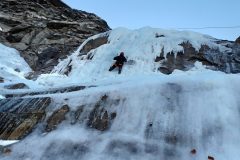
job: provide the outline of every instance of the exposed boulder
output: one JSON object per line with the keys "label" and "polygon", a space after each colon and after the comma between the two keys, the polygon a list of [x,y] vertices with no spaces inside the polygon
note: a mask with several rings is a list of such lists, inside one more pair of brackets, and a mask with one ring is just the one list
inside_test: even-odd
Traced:
{"label": "exposed boulder", "polygon": [[41,114],[35,115],[34,114],[30,116],[22,121],[21,121],[20,125],[16,126],[9,136],[8,139],[20,139],[24,136],[28,135],[32,130],[41,118],[42,118],[43,114],[44,113],[39,113]]}
{"label": "exposed boulder", "polygon": [[[57,129],[58,125],[64,122],[67,125],[86,124],[87,127],[101,131],[105,131],[109,129],[114,120],[117,116],[117,114],[112,107],[116,106],[120,103],[120,99],[112,99],[105,95],[98,100],[89,104],[85,104],[75,108],[76,109],[70,108],[67,104],[60,107],[53,103],[51,98],[19,98],[17,97],[0,100],[0,139],[9,140],[18,140],[23,138],[32,132],[35,127],[41,122],[46,125],[44,129],[40,129],[43,133],[52,131]],[[69,100],[67,98],[63,100],[66,102]],[[51,114],[48,117],[46,111]],[[56,107],[60,109],[52,110]],[[57,92],[58,94],[61,92]],[[31,96],[30,94],[27,96]]]}
{"label": "exposed boulder", "polygon": [[6,99],[0,100],[0,132],[0,139],[9,140],[13,140],[20,139],[28,135],[36,126],[43,118],[45,115],[45,109],[49,106],[51,102],[51,98],[15,98],[11,99]]}
{"label": "exposed boulder", "polygon": [[89,40],[84,46],[81,50],[80,52],[84,54],[86,54],[91,50],[96,48],[102,45],[107,43],[108,41],[108,35],[100,37],[99,37],[95,39]]}
{"label": "exposed boulder", "polygon": [[29,88],[26,84],[22,83],[16,83],[18,84],[13,84],[5,86],[4,87],[4,88],[9,89],[29,89]]}
{"label": "exposed boulder", "polygon": [[24,0],[16,1],[18,0],[2,0],[0,4],[0,42],[10,47],[15,48],[20,51],[21,55],[27,62],[34,71],[39,71],[36,73],[43,73],[50,72],[57,63],[59,59],[65,58],[69,54],[75,50],[81,43],[89,37],[96,34],[107,31],[110,29],[105,21],[93,14],[73,9],[66,5],[60,0],[40,0],[36,1]]}
{"label": "exposed boulder", "polygon": [[[80,55],[78,56],[87,55],[87,59],[91,60],[94,56],[93,52],[90,51],[94,49],[95,49],[103,45],[108,43],[108,37],[109,37],[108,33],[106,33],[101,36],[94,39],[91,39],[86,42],[86,43],[79,52],[80,52]],[[61,71],[62,73],[68,76],[69,74],[70,72],[71,74],[72,68],[72,63],[71,65],[72,60],[72,58],[68,63],[66,67]]]}
{"label": "exposed boulder", "polygon": [[94,128],[98,130],[103,131],[107,130],[109,127],[109,116],[107,111],[103,109],[102,110],[98,110],[97,106],[91,113],[89,117],[90,118],[88,123],[89,127]]}
{"label": "exposed boulder", "polygon": [[210,69],[215,70],[219,70],[228,73],[239,73],[240,71],[240,65],[239,61],[240,57],[240,48],[239,48],[231,42],[228,42],[222,41],[218,43],[227,43],[227,47],[232,49],[232,53],[224,53],[216,49],[213,49],[206,45],[202,45],[199,51],[195,50],[189,42],[187,42],[180,44],[184,49],[183,52],[178,52],[176,57],[174,53],[168,53],[166,57],[163,56],[163,50],[158,58],[157,56],[154,62],[158,62],[162,65],[157,69],[161,72],[165,74],[170,74],[176,69],[186,71],[194,67],[194,63],[197,61],[202,63],[202,64],[207,66]]}
{"label": "exposed boulder", "polygon": [[57,127],[61,122],[65,120],[66,115],[69,111],[70,109],[68,105],[65,105],[63,106],[58,110],[53,113],[49,118],[47,121],[47,125],[45,130],[48,132],[49,132],[57,128]]}
{"label": "exposed boulder", "polygon": [[104,106],[108,104],[108,97],[109,96],[106,95],[102,96],[101,100],[98,101],[94,107],[94,109],[90,112],[87,124],[90,128],[94,128],[100,131],[104,131],[108,129],[109,129],[110,125],[112,120],[117,116],[116,113],[110,113],[106,110]]}
{"label": "exposed boulder", "polygon": [[184,51],[182,52],[177,53],[177,54],[176,58],[174,53],[168,53],[166,57],[163,57],[163,48],[161,55],[160,53],[160,57],[156,57],[155,62],[160,62],[161,64],[161,68],[160,66],[159,71],[165,74],[171,74],[175,69],[184,70],[184,71],[188,70],[193,67],[195,62],[197,61],[201,61],[204,64],[210,65],[214,65],[205,58],[205,60],[203,56],[205,50],[209,50],[211,49],[207,46],[202,46],[199,52],[195,50],[189,42],[180,44],[184,49]]}

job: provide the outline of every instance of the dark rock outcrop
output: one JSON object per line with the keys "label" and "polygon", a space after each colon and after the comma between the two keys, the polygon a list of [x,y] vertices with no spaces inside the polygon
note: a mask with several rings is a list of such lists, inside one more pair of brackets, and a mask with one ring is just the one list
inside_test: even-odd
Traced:
{"label": "dark rock outcrop", "polygon": [[[67,105],[62,106],[61,108],[53,112],[47,120],[46,122],[46,126],[45,131],[49,132],[58,128],[56,127],[64,121],[66,121],[66,124],[76,125],[74,124],[78,123],[86,123],[89,128],[92,128],[101,131],[105,131],[111,127],[112,121],[116,118],[117,114],[114,112],[109,112],[107,108],[114,104],[116,104],[115,105],[119,103],[119,100],[114,100],[107,98],[109,97],[105,95],[101,97],[101,99],[96,102],[92,104],[88,104],[80,106],[80,107],[75,110],[71,110],[69,106]],[[93,108],[90,110],[86,109],[88,108]]]}
{"label": "dark rock outcrop", "polygon": [[[84,46],[83,46],[79,52],[79,55],[78,56],[80,57],[84,55],[86,55],[88,60],[91,60],[94,56],[94,49],[95,49],[103,45],[108,43],[109,32],[107,32],[98,37],[97,38],[88,40]],[[63,74],[67,75],[68,76],[70,72],[71,74],[72,68],[72,59],[70,59],[68,63],[60,72]]]}
{"label": "dark rock outcrop", "polygon": [[95,107],[94,109],[91,113],[89,117],[90,118],[88,123],[89,127],[94,128],[98,130],[103,131],[107,130],[109,127],[109,116],[107,111],[103,109],[99,110],[99,109],[96,105],[96,109]]}
{"label": "dark rock outcrop", "polygon": [[0,132],[0,139],[5,139],[11,140],[20,139],[28,135],[44,117],[45,115],[45,109],[49,106],[51,102],[51,98],[14,98],[12,99],[8,99],[0,100]]}
{"label": "dark rock outcrop", "polygon": [[240,35],[236,40],[235,42],[238,44],[240,44]]}
{"label": "dark rock outcrop", "polygon": [[52,130],[56,129],[56,128],[61,122],[65,120],[65,117],[67,113],[68,113],[70,109],[68,105],[65,105],[63,106],[58,110],[53,113],[49,118],[47,121],[47,125],[45,130],[48,132],[52,131]]}
{"label": "dark rock outcrop", "polygon": [[[78,107],[73,110],[67,105],[63,105],[62,107],[56,106],[56,104],[52,103],[52,99],[47,97],[45,98],[38,98],[29,96],[28,98],[9,98],[0,100],[0,139],[9,140],[18,140],[23,138],[32,132],[37,126],[41,122],[42,122],[40,126],[46,126],[44,127],[39,127],[42,133],[50,132],[58,128],[58,124],[59,125],[64,122],[65,125],[74,125],[78,123],[85,124],[88,128],[95,129],[99,131],[105,131],[109,129],[114,120],[117,116],[117,114],[114,110],[109,108],[119,105],[120,99],[110,99],[107,95],[103,95],[100,99],[95,101],[90,104],[86,104]],[[45,116],[47,115],[46,111],[51,114],[49,116]],[[62,101],[68,102],[67,98]],[[53,109],[57,107],[60,109],[55,110]]]}
{"label": "dark rock outcrop", "polygon": [[81,50],[80,52],[83,54],[87,54],[90,50],[95,49],[100,46],[107,43],[108,41],[108,36],[104,36],[94,39],[88,41]]}
{"label": "dark rock outcrop", "polygon": [[104,32],[110,29],[105,21],[93,14],[82,11],[72,9],[61,1],[59,0],[40,0],[36,1],[26,0],[2,0],[0,4],[0,42],[6,45],[17,49],[28,63],[33,70],[44,73],[51,71],[54,66],[58,63],[58,59],[65,58],[68,54],[72,52],[85,40],[89,37],[98,33]]}
{"label": "dark rock outcrop", "polygon": [[202,45],[199,51],[195,50],[189,42],[185,42],[181,44],[178,45],[180,45],[184,48],[184,52],[178,52],[176,58],[174,53],[168,53],[166,57],[163,56],[163,50],[165,49],[162,50],[159,57],[156,57],[155,62],[157,62],[161,63],[161,67],[158,68],[159,71],[165,74],[170,74],[176,69],[186,71],[194,67],[194,63],[197,61],[202,63],[202,64],[207,66],[209,69],[222,71],[228,73],[239,73],[240,71],[240,47],[232,42],[229,42],[221,41],[217,43],[219,43],[223,45],[226,43],[226,47],[232,49],[232,52],[227,52],[225,53],[220,51],[216,49],[213,49],[206,45]]}
{"label": "dark rock outcrop", "polygon": [[7,89],[13,89],[11,90],[18,89],[29,89],[29,88],[26,84],[22,83],[17,83],[19,84],[13,84],[5,86],[3,87]]}
{"label": "dark rock outcrop", "polygon": [[[88,60],[91,60],[94,56],[93,51],[92,50],[97,48],[103,45],[108,43],[109,32],[107,32],[98,37],[97,38],[88,40],[86,43],[79,52],[79,57],[85,55],[86,55]],[[71,65],[72,59],[70,59],[67,65],[61,72],[61,73],[66,75],[68,76],[70,72],[71,74],[72,68],[72,63]]]}
{"label": "dark rock outcrop", "polygon": [[109,113],[104,106],[108,104],[109,104],[108,96],[106,95],[104,95],[96,104],[91,112],[90,112],[87,124],[90,128],[94,128],[101,131],[105,131],[105,130],[109,129],[110,125],[112,120],[117,116],[116,113]]}

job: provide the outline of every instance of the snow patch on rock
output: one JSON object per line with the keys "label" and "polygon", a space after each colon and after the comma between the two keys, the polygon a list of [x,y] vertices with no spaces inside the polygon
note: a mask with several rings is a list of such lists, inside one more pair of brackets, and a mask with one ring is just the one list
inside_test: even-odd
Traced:
{"label": "snow patch on rock", "polygon": [[20,77],[23,77],[24,75],[25,74],[32,71],[28,64],[26,62],[20,55],[18,51],[12,48],[10,48],[2,44],[0,44],[0,75],[5,71],[12,74],[16,75]]}

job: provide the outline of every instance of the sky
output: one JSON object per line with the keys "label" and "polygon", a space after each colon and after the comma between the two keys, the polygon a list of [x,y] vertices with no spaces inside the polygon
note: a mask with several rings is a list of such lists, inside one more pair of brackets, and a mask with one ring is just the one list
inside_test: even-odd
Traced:
{"label": "sky", "polygon": [[[240,36],[240,14],[239,10],[240,4],[240,0],[62,0],[67,4],[73,8],[96,14],[98,16],[105,20],[112,29],[119,27],[125,27],[131,29],[136,29],[148,26],[149,27],[168,29],[190,30],[210,35],[216,38],[222,39],[233,40]],[[231,27],[229,28],[223,28],[225,27]]]}

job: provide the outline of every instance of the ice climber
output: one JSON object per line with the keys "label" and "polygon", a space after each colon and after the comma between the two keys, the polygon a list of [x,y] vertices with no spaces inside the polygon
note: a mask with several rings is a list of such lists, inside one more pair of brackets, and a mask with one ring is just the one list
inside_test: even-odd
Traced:
{"label": "ice climber", "polygon": [[127,60],[124,55],[124,52],[121,52],[119,56],[114,57],[114,59],[112,59],[117,61],[109,68],[109,71],[111,71],[117,67],[118,67],[119,71],[118,69],[118,74],[120,74],[123,66],[124,62],[127,62]]}

